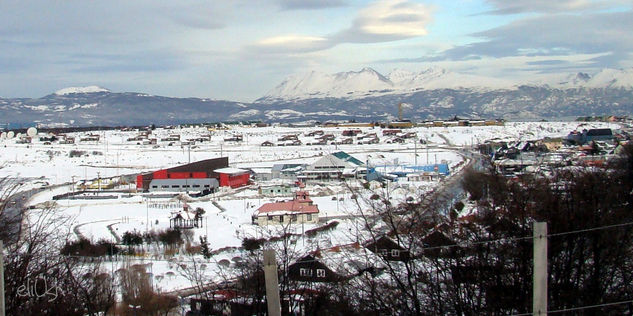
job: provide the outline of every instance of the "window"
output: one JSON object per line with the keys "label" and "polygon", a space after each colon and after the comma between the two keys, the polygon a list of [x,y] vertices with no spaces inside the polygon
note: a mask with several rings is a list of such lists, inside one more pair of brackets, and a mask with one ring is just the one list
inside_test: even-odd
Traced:
{"label": "window", "polygon": [[169,188],[169,186],[167,185],[162,185],[161,188]]}
{"label": "window", "polygon": [[195,184],[191,187],[196,188],[200,188],[200,185],[196,184]]}
{"label": "window", "polygon": [[291,218],[292,222],[297,222],[297,215],[291,215]]}
{"label": "window", "polygon": [[308,268],[300,268],[300,276],[308,277],[312,276],[312,270]]}
{"label": "window", "polygon": [[187,185],[183,185],[183,188],[188,188],[191,186]]}
{"label": "window", "polygon": [[389,253],[388,249],[380,249],[379,251],[380,255],[384,256],[382,257],[386,257],[390,254]]}
{"label": "window", "polygon": [[210,185],[204,185],[205,189],[206,188],[210,187]]}
{"label": "window", "polygon": [[306,221],[311,221],[312,219],[312,214],[307,214],[306,217]]}
{"label": "window", "polygon": [[284,220],[284,216],[282,215],[280,216],[279,217],[279,222],[283,222]]}
{"label": "window", "polygon": [[267,216],[267,220],[273,221],[271,220],[273,220],[273,216],[269,215]]}
{"label": "window", "polygon": [[400,255],[400,251],[397,249],[392,249],[391,252],[391,256],[394,257],[399,257]]}
{"label": "window", "polygon": [[151,187],[155,189],[159,187],[157,185],[153,185],[153,186]]}
{"label": "window", "polygon": [[317,277],[321,278],[325,278],[326,274],[324,269],[316,269],[316,273]]}
{"label": "window", "polygon": [[180,188],[180,186],[178,185],[173,185],[170,187],[175,188]]}

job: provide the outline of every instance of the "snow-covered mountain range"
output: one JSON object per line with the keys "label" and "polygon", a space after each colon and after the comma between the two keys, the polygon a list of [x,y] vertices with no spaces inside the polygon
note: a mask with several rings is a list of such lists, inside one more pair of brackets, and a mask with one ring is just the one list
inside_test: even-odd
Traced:
{"label": "snow-covered mountain range", "polygon": [[605,69],[592,75],[583,73],[555,75],[524,83],[457,73],[438,68],[432,68],[418,72],[395,70],[385,76],[370,68],[357,71],[328,74],[313,72],[289,77],[263,97],[252,103],[192,98],[173,98],[134,92],[119,93],[95,86],[65,88],[40,98],[0,98],[0,126],[30,126],[37,124],[56,126],[175,124],[184,123],[235,121],[253,121],[280,122],[346,120],[369,121],[384,121],[396,118],[398,103],[408,104],[403,110],[403,117],[414,120],[460,117],[522,119],[556,119],[595,115],[633,115],[633,69]]}
{"label": "snow-covered mountain range", "polygon": [[365,68],[359,71],[342,72],[333,74],[329,74],[315,71],[290,76],[256,102],[263,103],[318,98],[336,98],[353,99],[394,94],[406,94],[426,90],[453,89],[468,89],[483,92],[495,90],[507,90],[516,89],[521,86],[532,86],[559,89],[584,88],[624,88],[633,89],[633,69],[620,70],[612,69],[605,69],[593,75],[582,73],[567,75],[552,75],[531,81],[523,82],[516,82],[504,79],[452,72],[441,68],[434,67],[418,72],[413,72],[406,70],[396,69],[384,76],[372,68]]}

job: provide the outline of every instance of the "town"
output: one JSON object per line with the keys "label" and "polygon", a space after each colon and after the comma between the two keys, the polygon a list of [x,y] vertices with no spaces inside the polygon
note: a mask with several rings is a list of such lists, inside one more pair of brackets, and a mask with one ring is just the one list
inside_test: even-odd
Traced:
{"label": "town", "polygon": [[[90,265],[97,257],[103,270],[112,275],[123,270],[138,272],[154,294],[180,299],[167,305],[173,308],[179,305],[194,314],[211,315],[265,310],[265,306],[246,295],[241,281],[257,277],[257,272],[244,267],[264,249],[274,249],[283,268],[285,293],[292,293],[281,303],[287,311],[303,314],[315,304],[309,297],[317,297],[339,281],[384,274],[399,263],[418,260],[423,254],[393,235],[382,211],[384,204],[401,206],[426,204],[425,198],[442,195],[447,199],[433,198],[433,216],[465,220],[478,210],[461,186],[464,172],[490,161],[492,167],[507,178],[519,178],[528,174],[551,174],[560,168],[574,167],[591,168],[604,166],[621,152],[633,133],[630,122],[512,122],[457,119],[416,124],[402,120],[384,125],[348,122],[288,126],[251,123],[128,128],[78,131],[41,131],[32,127],[22,131],[3,131],[0,135],[1,156],[0,177],[11,179],[16,191],[25,192],[13,207],[25,208],[26,226],[53,211],[56,217],[64,218],[66,234],[60,245],[61,254]],[[444,224],[429,228],[419,239],[429,248],[455,244]],[[398,215],[400,221],[411,214]],[[109,245],[107,250],[97,245]]]}

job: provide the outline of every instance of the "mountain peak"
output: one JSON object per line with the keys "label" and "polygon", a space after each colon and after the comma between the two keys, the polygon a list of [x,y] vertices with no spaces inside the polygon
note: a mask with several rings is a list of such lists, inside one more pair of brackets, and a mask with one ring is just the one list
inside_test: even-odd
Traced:
{"label": "mountain peak", "polygon": [[93,86],[75,87],[69,87],[58,90],[53,94],[57,95],[62,96],[64,95],[75,94],[89,93],[106,92],[110,92],[109,90],[98,86],[92,85]]}

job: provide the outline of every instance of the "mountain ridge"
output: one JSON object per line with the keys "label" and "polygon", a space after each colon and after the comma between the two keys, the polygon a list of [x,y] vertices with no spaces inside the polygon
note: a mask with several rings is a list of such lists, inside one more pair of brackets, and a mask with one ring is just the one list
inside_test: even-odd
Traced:
{"label": "mountain ridge", "polygon": [[[395,119],[397,115],[397,105],[403,102],[410,105],[403,109],[403,117],[414,120],[443,119],[454,117],[522,119],[558,119],[565,117],[600,115],[631,115],[633,111],[633,70],[620,70],[606,69],[595,74],[578,73],[561,75],[546,82],[529,83],[506,88],[480,87],[487,82],[480,77],[453,73],[439,68],[432,68],[418,73],[399,69],[384,76],[369,67],[358,71],[335,74],[312,72],[286,80],[282,90],[290,96],[298,89],[313,89],[313,93],[299,97],[259,99],[252,103],[208,99],[167,97],[135,92],[115,92],[96,86],[65,88],[41,98],[0,98],[0,126],[110,126],[155,124],[160,125],[231,121],[251,121],[284,122],[342,120],[371,121],[383,121]],[[338,96],[314,90],[332,84],[340,84],[334,91]],[[502,87],[507,86],[507,81],[493,83]]]}
{"label": "mountain ridge", "polygon": [[[515,82],[504,79],[453,72],[439,67],[433,67],[417,72],[400,69],[394,69],[388,75],[383,75],[371,68],[366,67],[359,71],[352,71],[329,74],[312,71],[308,75],[296,74],[289,76],[254,103],[265,103],[316,98],[338,98],[351,99],[390,94],[400,94],[411,93],[422,90],[451,89],[475,89],[479,91],[486,91],[503,89],[514,90],[521,86],[545,86],[556,89],[591,88],[622,88],[633,89],[633,68],[627,69],[604,69],[593,75],[581,73],[559,76],[553,76],[535,81]],[[370,80],[374,77],[382,80]]]}

